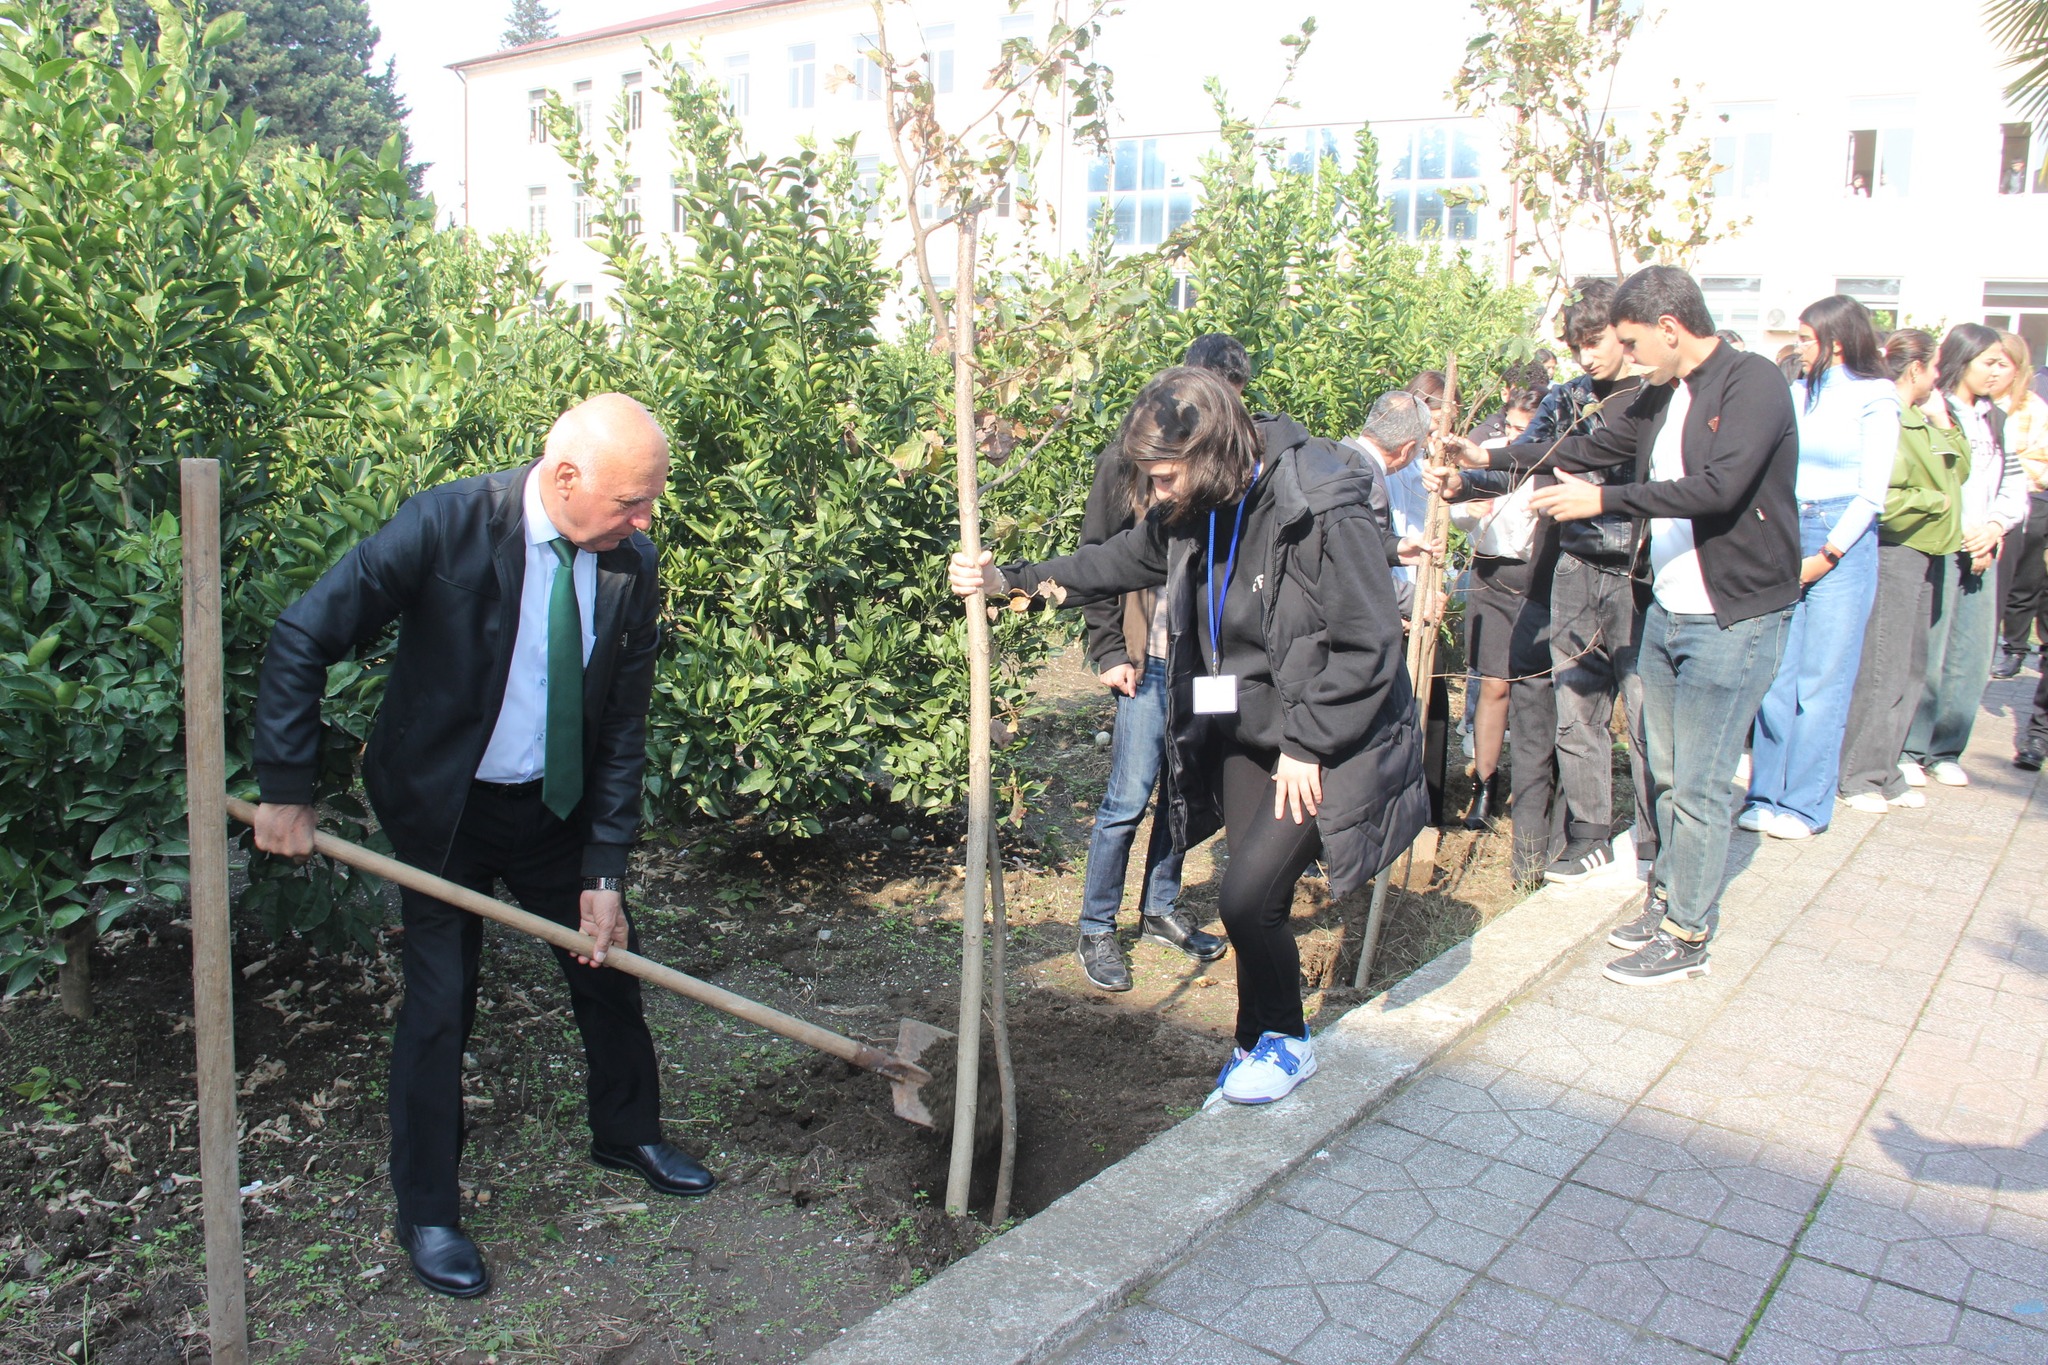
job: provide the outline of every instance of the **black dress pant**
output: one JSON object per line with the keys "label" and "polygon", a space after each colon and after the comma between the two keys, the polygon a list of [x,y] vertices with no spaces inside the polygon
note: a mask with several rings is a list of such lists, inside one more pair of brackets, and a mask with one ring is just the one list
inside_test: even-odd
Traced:
{"label": "black dress pant", "polygon": [[1266,1031],[1301,1038],[1307,1033],[1301,1001],[1299,951],[1289,924],[1295,884],[1321,849],[1319,829],[1313,816],[1296,825],[1291,814],[1274,818],[1275,783],[1271,779],[1279,754],[1224,742],[1222,761],[1222,793],[1229,857],[1219,893],[1219,913],[1236,957],[1238,985],[1237,1045],[1250,1051]]}
{"label": "black dress pant", "polygon": [[[432,1226],[456,1224],[459,1212],[458,1162],[465,1134],[460,1069],[474,1022],[483,920],[466,911],[410,890],[402,892],[404,1001],[396,1022],[390,1073],[391,1176],[401,1222]],[[501,879],[514,900],[530,912],[571,927],[579,925],[582,846],[577,834],[542,805],[538,781],[515,788],[474,782],[441,876],[487,895]],[[568,982],[572,1006],[585,1049],[589,1122],[594,1139],[611,1144],[640,1145],[659,1141],[659,1087],[653,1043],[643,1018],[639,980],[612,969],[585,967],[561,949],[553,950]],[[629,930],[628,947],[638,951],[637,935]]]}
{"label": "black dress pant", "polygon": [[2048,494],[2034,492],[2030,496],[2027,522],[2007,534],[1999,564],[1999,582],[2003,645],[2013,653],[2026,651],[2031,631],[2043,645],[2048,645]]}

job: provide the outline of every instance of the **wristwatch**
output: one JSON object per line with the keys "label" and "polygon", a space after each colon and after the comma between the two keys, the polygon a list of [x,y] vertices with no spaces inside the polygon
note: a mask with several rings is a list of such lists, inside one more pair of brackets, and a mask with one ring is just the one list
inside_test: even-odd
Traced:
{"label": "wristwatch", "polygon": [[585,877],[582,882],[582,890],[587,891],[605,891],[619,893],[623,893],[623,878],[618,876],[605,876],[601,877]]}
{"label": "wristwatch", "polygon": [[1819,551],[1820,556],[1827,560],[1831,567],[1839,566],[1844,554],[1834,549],[1831,544],[1824,544]]}

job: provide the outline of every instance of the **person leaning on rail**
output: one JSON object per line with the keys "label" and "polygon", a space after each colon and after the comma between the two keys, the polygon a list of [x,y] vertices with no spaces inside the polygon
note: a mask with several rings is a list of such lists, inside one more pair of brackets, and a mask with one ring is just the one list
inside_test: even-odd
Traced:
{"label": "person leaning on rail", "polygon": [[1123,447],[1150,478],[1155,504],[1140,523],[1107,541],[1043,563],[994,568],[990,556],[953,555],[948,576],[956,594],[1005,596],[1019,610],[1049,603],[1076,606],[1144,588],[1164,587],[1168,607],[1169,809],[1176,845],[1184,850],[1225,829],[1231,853],[1220,891],[1220,912],[1238,962],[1237,1043],[1217,1082],[1224,1098],[1244,1104],[1277,1100],[1314,1073],[1317,1063],[1301,1005],[1299,953],[1288,923],[1296,880],[1320,853],[1334,897],[1360,888],[1411,843],[1426,818],[1419,738],[1382,532],[1371,507],[1371,478],[1339,444],[1315,439],[1266,459],[1254,423],[1227,384],[1206,370],[1181,367],[1162,372],[1140,393],[1123,425]]}
{"label": "person leaning on rail", "polygon": [[[659,603],[655,550],[645,534],[669,472],[668,440],[650,412],[624,395],[601,394],[557,419],[538,463],[443,484],[409,499],[386,526],[351,550],[276,621],[263,666],[256,718],[257,848],[299,861],[311,854],[321,705],[328,669],[399,621],[399,640],[363,771],[369,798],[400,859],[485,894],[500,878],[526,910],[581,929],[597,946],[588,960],[556,948],[585,1050],[592,1160],[610,1169],[638,1172],[657,1193],[686,1196],[709,1192],[714,1176],[661,1138],[658,1071],[636,978],[601,967],[608,948],[637,949],[620,886],[639,819]],[[474,1020],[482,920],[410,889],[402,893],[404,998],[392,1042],[389,1095],[397,1237],[426,1287],[462,1299],[486,1292],[491,1277],[478,1249],[459,1225],[458,1163],[463,1142],[462,1058]]]}

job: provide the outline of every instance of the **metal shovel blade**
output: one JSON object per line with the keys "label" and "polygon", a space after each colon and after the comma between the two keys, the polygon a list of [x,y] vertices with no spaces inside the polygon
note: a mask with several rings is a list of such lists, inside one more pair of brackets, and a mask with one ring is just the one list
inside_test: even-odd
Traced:
{"label": "metal shovel blade", "polygon": [[918,1020],[902,1019],[900,1024],[892,1060],[905,1064],[905,1074],[890,1076],[894,1112],[901,1118],[928,1129],[934,1128],[933,1117],[921,1093],[923,1084],[931,1078],[929,1072],[916,1065],[921,1055],[931,1044],[954,1036],[951,1032]]}

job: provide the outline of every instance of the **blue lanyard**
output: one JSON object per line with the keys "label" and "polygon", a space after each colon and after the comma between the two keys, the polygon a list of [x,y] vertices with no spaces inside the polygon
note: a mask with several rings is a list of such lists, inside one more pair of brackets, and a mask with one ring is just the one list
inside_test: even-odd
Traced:
{"label": "blue lanyard", "polygon": [[[1215,588],[1215,563],[1213,549],[1216,536],[1216,514],[1213,508],[1209,515],[1208,572],[1206,585],[1211,637],[1210,663],[1212,676],[1220,673],[1220,634],[1223,609]],[[1233,575],[1245,505],[1250,495],[1249,487],[1238,505],[1234,517],[1232,535],[1225,567],[1223,600],[1227,600],[1228,588]],[[1254,483],[1259,475],[1255,470]]]}

